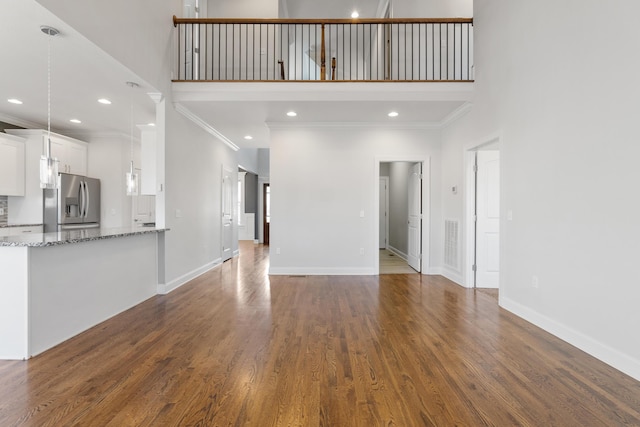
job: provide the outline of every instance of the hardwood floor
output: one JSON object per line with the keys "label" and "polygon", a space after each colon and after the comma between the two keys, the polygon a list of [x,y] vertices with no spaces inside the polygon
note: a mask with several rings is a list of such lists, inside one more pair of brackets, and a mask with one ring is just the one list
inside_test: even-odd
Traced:
{"label": "hardwood floor", "polygon": [[379,274],[418,274],[415,270],[408,265],[407,261],[401,258],[397,255],[386,249],[379,249]]}
{"label": "hardwood floor", "polygon": [[502,426],[597,426],[640,425],[640,383],[499,308],[494,293],[468,291],[439,276],[408,275],[312,277],[267,276],[268,260],[264,247],[243,241],[240,257],[228,262],[166,296],[157,296],[26,362],[0,362],[0,426]]}

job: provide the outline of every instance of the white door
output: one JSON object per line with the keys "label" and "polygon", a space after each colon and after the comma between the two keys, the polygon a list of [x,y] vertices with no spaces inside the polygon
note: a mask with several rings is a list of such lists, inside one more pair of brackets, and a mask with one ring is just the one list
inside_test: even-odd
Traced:
{"label": "white door", "polygon": [[487,288],[499,288],[499,245],[500,205],[500,164],[499,151],[477,151],[477,199],[476,212],[477,216],[476,235],[476,287]]}
{"label": "white door", "polygon": [[222,200],[222,257],[223,262],[231,258],[233,253],[232,247],[233,225],[233,191],[234,183],[231,170],[223,168],[222,185],[222,190],[221,194]]}
{"label": "white door", "polygon": [[421,273],[421,242],[422,212],[421,204],[422,178],[421,163],[416,163],[409,169],[408,186],[408,254],[407,261],[410,267]]}
{"label": "white door", "polygon": [[389,177],[380,177],[379,200],[379,249],[384,249],[387,247],[388,231],[388,194],[389,190],[388,187]]}

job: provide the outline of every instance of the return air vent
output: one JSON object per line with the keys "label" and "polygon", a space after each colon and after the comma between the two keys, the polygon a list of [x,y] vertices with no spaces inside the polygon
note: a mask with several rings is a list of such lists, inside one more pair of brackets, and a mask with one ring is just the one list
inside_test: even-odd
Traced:
{"label": "return air vent", "polygon": [[444,265],[454,270],[459,271],[459,221],[455,220],[449,220],[445,220],[444,259]]}

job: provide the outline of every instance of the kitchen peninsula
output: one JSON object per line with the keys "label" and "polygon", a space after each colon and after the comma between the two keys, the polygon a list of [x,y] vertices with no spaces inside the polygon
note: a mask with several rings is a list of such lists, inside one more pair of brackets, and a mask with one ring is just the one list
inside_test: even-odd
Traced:
{"label": "kitchen peninsula", "polygon": [[163,246],[165,229],[141,227],[107,229],[81,229],[0,237],[0,359],[25,359],[34,356],[157,294],[158,274],[158,250]]}

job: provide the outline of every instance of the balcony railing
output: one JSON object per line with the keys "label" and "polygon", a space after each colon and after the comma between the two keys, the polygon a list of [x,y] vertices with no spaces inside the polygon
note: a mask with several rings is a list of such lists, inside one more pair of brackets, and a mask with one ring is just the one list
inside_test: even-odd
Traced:
{"label": "balcony railing", "polygon": [[358,19],[349,20],[271,19],[183,19],[174,17],[177,48],[174,81],[365,81],[467,82],[473,81],[473,20],[465,18],[449,19]]}

